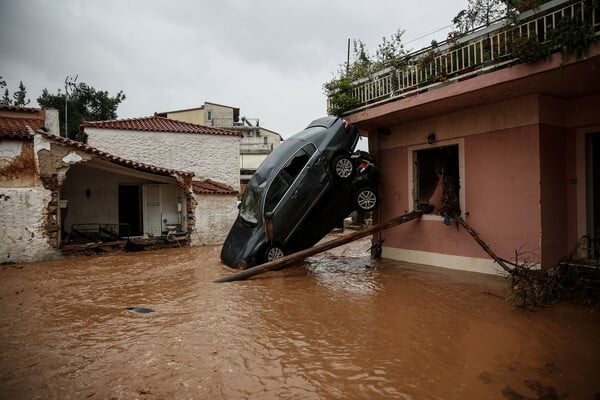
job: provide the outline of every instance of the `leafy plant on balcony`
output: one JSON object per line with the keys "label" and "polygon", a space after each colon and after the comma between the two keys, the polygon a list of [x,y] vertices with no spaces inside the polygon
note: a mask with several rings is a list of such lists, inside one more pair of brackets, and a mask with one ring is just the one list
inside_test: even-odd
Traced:
{"label": "leafy plant on balcony", "polygon": [[547,33],[550,44],[553,49],[558,49],[564,62],[569,55],[574,54],[577,59],[581,58],[592,44],[598,41],[599,37],[595,33],[592,25],[583,21],[579,16],[573,18],[569,16],[564,16],[556,26],[556,27]]}
{"label": "leafy plant on balcony", "polygon": [[354,40],[353,45],[352,61],[341,66],[338,72],[340,78],[335,78],[323,85],[324,90],[329,100],[328,113],[332,115],[341,115],[346,111],[350,110],[359,106],[360,102],[352,95],[352,82],[362,79],[366,79],[375,72],[387,68],[399,68],[406,64],[406,52],[402,43],[402,38],[404,31],[398,30],[395,34],[391,35],[389,39],[384,37],[382,41],[378,46],[375,57],[371,56],[368,51],[365,44],[359,40]]}
{"label": "leafy plant on balcony", "polygon": [[519,58],[521,62],[528,63],[534,63],[548,55],[548,45],[540,42],[536,37],[519,36],[514,38],[511,43],[511,53],[514,57]]}
{"label": "leafy plant on balcony", "polygon": [[351,78],[346,77],[341,77],[343,78],[335,79],[323,85],[329,99],[329,103],[327,111],[329,115],[341,116],[344,112],[358,107],[360,104],[359,100],[353,96],[352,91],[353,87]]}

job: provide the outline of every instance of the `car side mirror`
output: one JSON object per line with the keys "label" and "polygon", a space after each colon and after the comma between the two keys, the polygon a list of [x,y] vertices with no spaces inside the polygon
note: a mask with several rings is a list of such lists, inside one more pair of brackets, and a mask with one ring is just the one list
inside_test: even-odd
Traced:
{"label": "car side mirror", "polygon": [[272,219],[273,215],[273,212],[271,211],[269,211],[264,214],[265,219],[269,220]]}

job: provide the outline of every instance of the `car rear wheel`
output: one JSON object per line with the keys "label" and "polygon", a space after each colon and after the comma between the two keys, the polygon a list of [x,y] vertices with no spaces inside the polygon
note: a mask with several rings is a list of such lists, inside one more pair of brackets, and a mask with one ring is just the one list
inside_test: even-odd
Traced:
{"label": "car rear wheel", "polygon": [[378,197],[374,189],[366,187],[361,189],[356,193],[355,198],[355,203],[359,210],[365,211],[369,211],[373,210],[376,206],[378,202]]}
{"label": "car rear wheel", "polygon": [[269,262],[285,256],[285,253],[282,247],[274,245],[275,246],[267,246],[264,253],[264,262]]}
{"label": "car rear wheel", "polygon": [[354,172],[354,166],[351,159],[346,155],[339,155],[334,158],[332,165],[335,177],[341,180],[349,180],[352,176]]}

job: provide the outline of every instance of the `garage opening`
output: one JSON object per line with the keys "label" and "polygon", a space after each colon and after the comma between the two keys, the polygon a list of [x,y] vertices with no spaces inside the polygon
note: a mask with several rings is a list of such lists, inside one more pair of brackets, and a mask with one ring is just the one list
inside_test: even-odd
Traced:
{"label": "garage opening", "polygon": [[444,216],[453,216],[460,215],[460,201],[459,144],[423,149],[414,151],[414,161],[415,165],[414,172],[414,207],[428,213],[432,213]]}

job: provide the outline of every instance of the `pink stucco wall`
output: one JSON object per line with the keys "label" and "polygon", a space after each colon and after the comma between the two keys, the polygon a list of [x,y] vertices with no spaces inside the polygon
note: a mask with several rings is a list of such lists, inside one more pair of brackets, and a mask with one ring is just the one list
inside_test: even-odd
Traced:
{"label": "pink stucco wall", "polygon": [[540,126],[540,142],[541,156],[540,160],[541,200],[542,265],[553,265],[563,259],[575,245],[576,221],[576,187],[577,183],[574,153],[575,133],[567,129],[550,126]]}
{"label": "pink stucco wall", "polygon": [[[466,203],[462,205],[465,218],[500,256],[513,259],[516,248],[527,252],[534,262],[539,262],[540,251],[540,204],[538,135],[536,126],[472,135],[464,138],[465,168],[464,186]],[[390,247],[470,257],[487,257],[483,251],[465,231],[454,226],[448,226],[437,220],[420,220],[413,224],[402,225],[383,233],[381,237],[386,240],[385,245]],[[383,181],[380,188],[382,200],[379,217],[382,221],[408,211],[409,179],[407,168],[409,154],[407,146],[384,150],[379,153],[379,162],[384,176],[395,176]]]}
{"label": "pink stucco wall", "polygon": [[476,229],[484,240],[502,257],[509,259],[514,258],[515,250],[525,252],[532,262],[540,262],[540,204],[538,131],[535,125],[516,128],[470,136],[465,139],[465,155],[466,213],[465,220]]}

